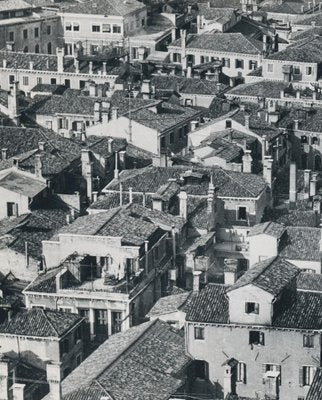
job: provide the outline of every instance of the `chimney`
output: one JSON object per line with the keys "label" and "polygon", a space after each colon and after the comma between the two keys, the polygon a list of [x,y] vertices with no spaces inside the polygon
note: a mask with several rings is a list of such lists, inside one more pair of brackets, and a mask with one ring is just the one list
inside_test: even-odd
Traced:
{"label": "chimney", "polygon": [[101,102],[99,101],[95,101],[94,106],[94,120],[97,122],[99,122],[101,118]]}
{"label": "chimney", "polygon": [[174,26],[171,31],[171,40],[172,42],[176,40],[176,29]]}
{"label": "chimney", "polygon": [[125,170],[127,166],[126,163],[126,150],[123,150],[119,152],[119,169],[121,170]]}
{"label": "chimney", "polygon": [[281,89],[280,92],[280,98],[283,99],[285,94],[284,93],[284,89]]}
{"label": "chimney", "polygon": [[18,96],[18,83],[19,82],[15,81],[10,88],[10,90],[8,94],[8,116],[12,119],[16,121],[17,121],[19,113]]}
{"label": "chimney", "polygon": [[186,78],[191,78],[192,71],[192,67],[190,65],[186,67],[188,68],[187,69]]}
{"label": "chimney", "polygon": [[108,153],[112,153],[113,151],[113,145],[114,141],[113,138],[109,138],[108,141]]}
{"label": "chimney", "polygon": [[171,228],[172,246],[173,263],[173,267],[176,268],[176,258],[177,254],[176,243],[176,236],[175,227],[173,224]]}
{"label": "chimney", "polygon": [[296,99],[301,99],[301,93],[299,89],[297,90],[296,91]]}
{"label": "chimney", "polygon": [[263,176],[264,180],[265,180],[270,188],[272,188],[272,181],[273,177],[272,172],[273,159],[270,157],[265,157],[264,161],[263,172]]}
{"label": "chimney", "polygon": [[40,154],[36,154],[35,157],[35,174],[37,178],[41,178],[42,176],[42,163],[41,156]]}
{"label": "chimney", "polygon": [[62,400],[62,389],[61,382],[62,380],[61,363],[48,363],[46,366],[47,380],[49,384],[49,389],[51,397],[55,400]]}
{"label": "chimney", "polygon": [[117,120],[118,118],[118,107],[112,107],[111,110],[111,119],[113,120]]}
{"label": "chimney", "polygon": [[142,206],[145,207],[146,207],[146,195],[144,191],[142,194]]}
{"label": "chimney", "polygon": [[98,192],[97,191],[93,191],[92,196],[92,201],[95,202],[97,201],[98,197]]}
{"label": "chimney", "polygon": [[186,70],[187,66],[186,47],[186,30],[182,29],[180,30],[181,42],[181,59],[182,69],[185,70]]}
{"label": "chimney", "polygon": [[311,177],[310,186],[310,197],[315,196],[316,194],[317,181],[318,177],[318,173],[314,172],[313,172]]}
{"label": "chimney", "polygon": [[312,93],[312,100],[315,101],[317,100],[317,92],[315,89]]}
{"label": "chimney", "polygon": [[39,141],[38,144],[38,148],[40,151],[44,151],[45,149],[45,142],[43,141]]}
{"label": "chimney", "polygon": [[92,75],[93,73],[93,61],[89,61],[89,65],[88,63],[89,68],[89,72],[88,73]]}
{"label": "chimney", "polygon": [[235,283],[237,279],[238,261],[237,259],[225,259],[224,262],[224,284],[231,285]]}
{"label": "chimney", "polygon": [[5,59],[3,59],[3,66],[2,64],[3,68],[7,68],[7,60]]}
{"label": "chimney", "polygon": [[244,154],[242,158],[243,168],[243,172],[246,173],[251,173],[252,171],[252,159],[251,150],[244,149]]}
{"label": "chimney", "polygon": [[198,126],[198,121],[194,120],[190,122],[191,128],[191,132],[195,131]]}
{"label": "chimney", "polygon": [[15,383],[14,382],[11,388],[12,390],[13,400],[24,400],[25,398],[25,384]]}
{"label": "chimney", "polygon": [[148,274],[149,270],[149,259],[148,254],[149,242],[147,239],[145,242],[145,271],[146,275]]}
{"label": "chimney", "polygon": [[129,187],[129,204],[132,204],[133,202],[133,188],[131,187]]}
{"label": "chimney", "polygon": [[208,232],[209,232],[213,231],[216,225],[216,216],[215,214],[217,197],[216,195],[215,188],[212,181],[212,174],[211,176],[211,180],[209,184],[208,194],[207,201],[207,217],[208,219],[207,224],[207,228]]}
{"label": "chimney", "polygon": [[200,276],[202,272],[200,271],[195,271],[194,269],[193,274],[193,293],[198,293],[200,290]]}
{"label": "chimney", "polygon": [[2,160],[6,160],[7,158],[7,150],[9,149],[5,148],[2,148],[1,151]]}
{"label": "chimney", "polygon": [[32,70],[34,69],[34,63],[35,62],[31,61],[29,63],[29,69]]}
{"label": "chimney", "polygon": [[79,59],[78,61],[75,57],[74,62],[75,72],[77,75],[80,71],[80,66]]}
{"label": "chimney", "polygon": [[93,179],[92,181],[93,173],[93,166],[90,157],[90,150],[86,149],[82,149],[81,152],[82,177],[86,180],[87,194],[88,199],[90,200],[92,199],[93,185]]}
{"label": "chimney", "polygon": [[250,116],[249,115],[245,115],[245,127],[248,131],[249,129],[249,122]]}
{"label": "chimney", "polygon": [[96,97],[96,86],[95,82],[90,82],[89,87],[89,96],[92,97]]}
{"label": "chimney", "polygon": [[295,162],[291,162],[290,167],[289,186],[289,200],[291,203],[295,203],[297,199],[297,169],[296,164]]}
{"label": "chimney", "polygon": [[114,175],[114,179],[118,180],[119,178],[118,160],[118,152],[115,152],[115,162]]}
{"label": "chimney", "polygon": [[1,357],[0,362],[0,392],[1,400],[8,400],[9,398],[8,390],[9,384],[9,365],[7,360]]}
{"label": "chimney", "polygon": [[105,75],[107,74],[107,64],[108,63],[104,62],[102,64],[102,74]]}
{"label": "chimney", "polygon": [[310,186],[310,180],[311,170],[307,169],[305,169],[304,172],[304,189],[306,194],[309,194]]}
{"label": "chimney", "polygon": [[59,73],[63,73],[64,71],[64,49],[62,48],[58,48],[58,46],[56,50],[57,58],[57,72]]}
{"label": "chimney", "polygon": [[263,51],[266,52],[267,50],[267,35],[265,34],[263,34]]}
{"label": "chimney", "polygon": [[296,118],[296,120],[294,120],[294,130],[298,130],[299,128],[299,122]]}
{"label": "chimney", "polygon": [[179,213],[180,217],[184,218],[186,221],[187,217],[187,196],[188,198],[186,191],[182,190],[180,190],[179,197]]}
{"label": "chimney", "polygon": [[71,218],[70,214],[66,214],[66,224],[69,225],[71,221]]}

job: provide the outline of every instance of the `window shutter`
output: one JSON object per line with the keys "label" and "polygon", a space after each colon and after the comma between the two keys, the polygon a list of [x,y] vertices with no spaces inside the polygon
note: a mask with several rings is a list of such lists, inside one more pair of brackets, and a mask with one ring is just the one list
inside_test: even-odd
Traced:
{"label": "window shutter", "polygon": [[265,337],[263,332],[260,332],[260,343],[261,345],[265,345],[265,339],[264,341]]}
{"label": "window shutter", "polygon": [[299,385],[302,386],[303,386],[303,368],[302,366],[299,370]]}
{"label": "window shutter", "polygon": [[255,303],[255,310],[254,310],[256,314],[259,314],[259,304],[257,303]]}
{"label": "window shutter", "polygon": [[243,372],[243,383],[245,384],[247,383],[246,374],[246,364],[244,363],[242,364]]}

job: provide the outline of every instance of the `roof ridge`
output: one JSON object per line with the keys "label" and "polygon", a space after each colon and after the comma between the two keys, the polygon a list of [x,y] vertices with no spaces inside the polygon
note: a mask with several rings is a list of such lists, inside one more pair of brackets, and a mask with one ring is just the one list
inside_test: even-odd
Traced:
{"label": "roof ridge", "polygon": [[60,336],[58,332],[52,323],[49,319],[47,315],[47,310],[41,309],[40,310],[43,314],[47,321],[58,337]]}
{"label": "roof ridge", "polygon": [[[238,180],[237,180],[234,178],[229,174],[228,175],[228,171],[223,170],[225,169],[220,168],[224,173],[225,174],[233,181],[241,187],[247,191],[253,196],[257,196],[256,195],[255,193],[251,191],[247,188],[239,183]],[[232,172],[231,170],[230,172]]]}

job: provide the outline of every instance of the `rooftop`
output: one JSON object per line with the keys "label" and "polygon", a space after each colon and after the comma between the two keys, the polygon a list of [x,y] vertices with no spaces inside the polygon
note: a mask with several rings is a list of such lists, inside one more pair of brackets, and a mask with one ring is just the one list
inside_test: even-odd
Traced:
{"label": "rooftop", "polygon": [[311,37],[301,40],[281,51],[268,56],[267,59],[285,61],[293,61],[307,63],[320,63],[322,55],[322,38],[314,36],[313,38]]}
{"label": "rooftop", "polygon": [[149,317],[155,317],[159,315],[162,315],[176,312],[180,310],[185,310],[185,305],[191,301],[191,292],[182,292],[184,293],[174,294],[160,298],[154,305],[147,315]]}
{"label": "rooftop", "polygon": [[252,227],[250,231],[249,236],[254,236],[262,234],[264,234],[280,239],[281,237],[285,231],[285,226],[279,224],[274,222],[269,221],[263,223],[257,224]]}
{"label": "rooftop", "polygon": [[206,20],[214,20],[223,24],[227,23],[231,20],[235,13],[235,9],[233,8],[224,8],[208,7],[208,4],[206,4],[200,3],[198,6],[200,14],[203,15]]}
{"label": "rooftop", "polygon": [[[269,4],[265,5],[260,9],[263,11],[271,13],[284,14],[302,14],[308,10],[308,6],[305,2],[285,1],[281,3]],[[304,7],[304,9],[301,8]]]}
{"label": "rooftop", "polygon": [[298,276],[297,282],[297,286],[298,290],[308,291],[317,292],[322,292],[322,276],[321,274],[309,273],[300,273]]}
{"label": "rooftop", "polygon": [[8,11],[19,10],[30,9],[31,7],[28,3],[22,0],[1,0],[0,3],[0,12]]}
{"label": "rooftop", "polygon": [[44,190],[47,186],[44,182],[32,177],[26,176],[20,173],[18,169],[16,171],[12,171],[0,179],[0,187],[7,190],[32,198]]}
{"label": "rooftop", "polygon": [[[262,43],[254,39],[247,37],[240,33],[215,33],[211,34],[203,34],[199,35],[195,34],[189,34],[187,37],[186,49],[202,49],[217,52],[247,54],[257,55],[261,54],[262,48]],[[181,39],[177,39],[176,41],[172,42],[169,46],[181,47]]]}
{"label": "rooftop", "polygon": [[320,249],[321,229],[312,227],[303,227],[289,226],[287,228],[287,232],[283,241],[281,242],[280,255],[282,257],[292,260],[320,261]]}
{"label": "rooftop", "polygon": [[75,314],[69,313],[65,313],[51,310],[35,309],[37,308],[19,312],[9,321],[7,321],[0,325],[0,334],[7,334],[23,336],[46,337],[54,337],[59,338],[63,336],[67,331],[80,322],[82,318]]}
{"label": "rooftop", "polygon": [[172,328],[166,323],[156,320],[131,328],[125,332],[114,335],[106,341],[86,359],[63,381],[62,390],[64,400],[74,400],[90,396],[91,400],[100,400],[102,395],[108,394],[115,400],[125,400],[129,398],[167,400],[184,382],[178,377],[182,371],[191,361],[185,354],[184,338],[180,333]]}
{"label": "rooftop", "polygon": [[83,4],[82,2],[67,7],[62,10],[63,13],[80,14],[102,15],[119,16],[125,16],[132,13],[145,8],[145,7],[141,2],[134,0],[118,1],[120,0],[91,0]]}
{"label": "rooftop", "polygon": [[314,378],[306,397],[306,400],[318,400],[322,398],[322,368],[318,367],[316,370]]}

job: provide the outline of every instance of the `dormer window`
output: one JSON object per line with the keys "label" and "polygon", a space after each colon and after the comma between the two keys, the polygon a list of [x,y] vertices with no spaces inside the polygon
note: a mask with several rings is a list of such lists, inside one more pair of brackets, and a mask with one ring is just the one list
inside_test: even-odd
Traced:
{"label": "dormer window", "polygon": [[259,304],[254,302],[246,302],[245,305],[245,312],[248,314],[259,314]]}
{"label": "dormer window", "polygon": [[242,221],[246,221],[247,219],[247,208],[243,206],[239,206],[237,209],[237,220]]}
{"label": "dormer window", "polygon": [[259,331],[250,331],[249,334],[249,344],[254,345],[264,345],[265,341],[264,340],[264,333]]}

